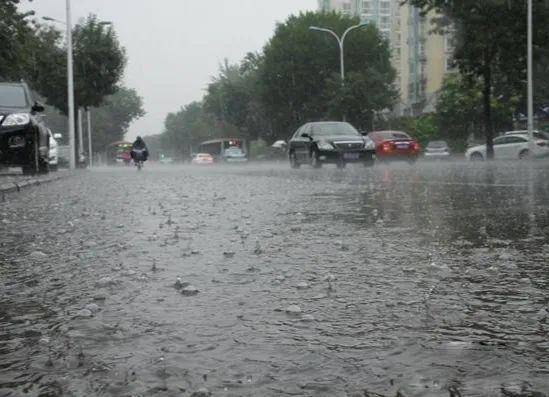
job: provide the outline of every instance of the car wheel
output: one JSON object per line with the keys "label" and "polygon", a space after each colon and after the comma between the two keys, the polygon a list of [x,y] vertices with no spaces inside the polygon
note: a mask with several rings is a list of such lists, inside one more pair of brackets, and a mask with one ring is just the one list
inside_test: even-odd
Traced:
{"label": "car wheel", "polygon": [[322,167],[322,162],[320,161],[318,151],[315,149],[313,149],[311,153],[311,166],[316,169],[318,169]]}
{"label": "car wheel", "polygon": [[291,169],[299,169],[300,167],[300,165],[297,159],[295,152],[290,152],[289,157]]}
{"label": "car wheel", "polygon": [[528,149],[524,149],[526,150],[521,151],[519,155],[519,159],[522,160],[529,159],[530,157],[530,151]]}
{"label": "car wheel", "polygon": [[482,154],[477,152],[476,152],[471,154],[470,159],[472,161],[484,161],[484,158]]}
{"label": "car wheel", "polygon": [[39,161],[39,173],[42,174],[48,174],[50,170],[49,164],[48,163],[41,159]]}

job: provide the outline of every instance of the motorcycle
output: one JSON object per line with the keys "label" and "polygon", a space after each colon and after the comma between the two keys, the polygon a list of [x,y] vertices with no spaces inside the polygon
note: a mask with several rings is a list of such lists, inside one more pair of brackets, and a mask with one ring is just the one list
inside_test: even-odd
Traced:
{"label": "motorcycle", "polygon": [[144,165],[144,163],[147,159],[147,151],[143,149],[133,149],[131,154],[135,165],[137,166],[138,171],[141,171]]}

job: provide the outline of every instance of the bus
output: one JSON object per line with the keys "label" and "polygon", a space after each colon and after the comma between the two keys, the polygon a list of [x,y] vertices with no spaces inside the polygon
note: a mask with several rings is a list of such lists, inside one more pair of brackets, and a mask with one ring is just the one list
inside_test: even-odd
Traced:
{"label": "bus", "polygon": [[238,138],[223,138],[221,139],[210,140],[200,144],[199,147],[198,153],[207,153],[213,156],[216,161],[221,161],[225,159],[225,154],[227,149],[234,148],[240,148],[247,158],[247,152],[246,141]]}
{"label": "bus", "polygon": [[117,141],[119,142],[114,142],[109,145],[106,150],[106,155],[107,163],[111,165],[118,164],[129,164],[131,160],[131,156],[130,154],[133,146],[132,142],[122,141]]}

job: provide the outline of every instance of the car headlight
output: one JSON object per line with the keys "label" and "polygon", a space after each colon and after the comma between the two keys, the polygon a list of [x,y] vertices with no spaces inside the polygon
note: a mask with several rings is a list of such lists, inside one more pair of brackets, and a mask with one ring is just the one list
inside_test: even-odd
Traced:
{"label": "car headlight", "polygon": [[331,144],[327,142],[319,142],[317,145],[319,150],[334,150],[334,146]]}
{"label": "car headlight", "polygon": [[367,137],[365,137],[364,140],[364,148],[368,150],[375,150],[375,143],[371,138]]}
{"label": "car headlight", "polygon": [[27,113],[19,113],[17,114],[11,114],[7,116],[2,124],[2,126],[7,127],[22,126],[26,125],[30,123],[30,115]]}

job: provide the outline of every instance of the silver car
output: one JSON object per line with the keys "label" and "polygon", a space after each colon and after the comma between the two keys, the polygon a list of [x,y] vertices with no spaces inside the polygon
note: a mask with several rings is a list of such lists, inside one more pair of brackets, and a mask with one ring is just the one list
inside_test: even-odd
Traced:
{"label": "silver car", "polygon": [[429,142],[424,151],[424,155],[426,159],[435,160],[443,160],[451,158],[451,152],[449,146],[446,141],[439,140],[441,141],[433,141]]}

